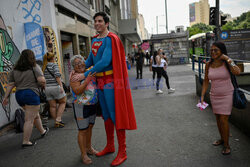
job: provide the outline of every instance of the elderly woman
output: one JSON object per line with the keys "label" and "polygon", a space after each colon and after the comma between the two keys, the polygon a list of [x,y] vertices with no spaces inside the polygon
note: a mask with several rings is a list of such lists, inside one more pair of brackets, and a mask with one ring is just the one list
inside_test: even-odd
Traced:
{"label": "elderly woman", "polygon": [[205,94],[208,87],[209,81],[211,81],[210,98],[212,106],[212,109],[216,117],[217,122],[217,126],[220,134],[221,139],[218,140],[213,143],[214,146],[224,145],[222,152],[223,155],[227,155],[231,153],[229,142],[229,128],[228,119],[231,114],[233,99],[233,94],[234,88],[232,84],[229,69],[233,75],[240,75],[240,70],[238,66],[227,56],[227,52],[225,44],[221,42],[216,42],[212,44],[210,51],[211,56],[211,60],[206,64],[205,71],[205,77],[203,83],[202,91],[201,96],[201,103],[203,103]]}
{"label": "elderly woman", "polygon": [[32,133],[33,125],[34,123],[36,127],[40,132],[43,138],[48,132],[49,128],[44,129],[42,125],[41,120],[39,115],[40,105],[39,91],[39,87],[45,87],[45,79],[41,69],[36,63],[35,57],[34,53],[30,50],[26,49],[27,50],[23,50],[19,59],[14,67],[14,70],[9,73],[9,82],[3,101],[3,105],[8,105],[8,98],[13,88],[16,87],[16,100],[19,105],[25,110],[25,119],[23,137],[22,147],[27,147],[32,146],[36,144],[36,142],[31,142],[30,139]]}
{"label": "elderly woman", "polygon": [[[46,96],[50,106],[50,113],[55,122],[55,127],[58,128],[63,128],[65,125],[63,121],[62,122],[62,117],[66,104],[66,95],[64,91],[61,79],[61,75],[57,63],[55,63],[55,56],[52,52],[48,52],[44,55],[43,60],[43,70],[46,81],[46,88],[45,90]],[[59,104],[57,107],[57,103]]]}
{"label": "elderly woman", "polygon": [[85,72],[85,62],[83,57],[79,55],[76,55],[71,58],[71,64],[74,68],[74,72],[71,73],[70,78],[70,85],[72,90],[73,100],[73,108],[76,121],[79,130],[78,133],[78,142],[81,153],[82,160],[84,164],[91,164],[92,160],[89,158],[87,154],[94,155],[98,152],[92,148],[91,143],[92,129],[93,127],[95,122],[98,98],[97,99],[96,83],[95,79],[91,73],[90,73],[86,79],[82,80],[73,81],[72,79],[73,75],[75,77],[80,74]]}

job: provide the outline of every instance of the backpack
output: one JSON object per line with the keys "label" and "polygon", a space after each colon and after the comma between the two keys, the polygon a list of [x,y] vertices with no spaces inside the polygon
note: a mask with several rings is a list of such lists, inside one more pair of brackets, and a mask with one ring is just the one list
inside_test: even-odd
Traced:
{"label": "backpack", "polygon": [[15,123],[14,121],[15,125],[16,133],[21,133],[23,132],[23,128],[25,120],[25,115],[24,111],[20,108],[18,108],[15,112]]}

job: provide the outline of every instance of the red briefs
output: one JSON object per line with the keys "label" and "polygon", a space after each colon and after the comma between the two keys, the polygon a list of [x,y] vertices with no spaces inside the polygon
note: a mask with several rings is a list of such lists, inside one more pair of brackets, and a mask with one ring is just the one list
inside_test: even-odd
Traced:
{"label": "red briefs", "polygon": [[[109,74],[111,75],[97,76],[96,75],[97,83],[97,89],[99,89],[103,91],[105,85],[109,83],[112,83],[114,81],[113,74]],[[114,89],[113,85],[110,85],[110,87],[106,86],[108,87],[105,87],[105,89]]]}

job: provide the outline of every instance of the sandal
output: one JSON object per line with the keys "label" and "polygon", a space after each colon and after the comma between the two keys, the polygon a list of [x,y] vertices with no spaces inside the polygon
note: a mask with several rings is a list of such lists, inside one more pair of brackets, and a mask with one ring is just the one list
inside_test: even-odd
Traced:
{"label": "sandal", "polygon": [[92,162],[92,160],[86,155],[84,156],[82,156],[82,162],[87,165],[91,164]]}
{"label": "sandal", "polygon": [[66,124],[61,121],[60,122],[56,121],[55,124],[55,128],[63,128],[65,125]]}
{"label": "sandal", "polygon": [[224,144],[224,142],[221,138],[220,140],[218,140],[212,143],[214,146],[218,146]]}
{"label": "sandal", "polygon": [[92,155],[94,155],[98,153],[98,151],[96,151],[92,146],[89,150],[88,148],[87,154]]}
{"label": "sandal", "polygon": [[225,147],[225,145],[222,150],[222,154],[225,155],[229,155],[231,152],[231,150],[229,146]]}

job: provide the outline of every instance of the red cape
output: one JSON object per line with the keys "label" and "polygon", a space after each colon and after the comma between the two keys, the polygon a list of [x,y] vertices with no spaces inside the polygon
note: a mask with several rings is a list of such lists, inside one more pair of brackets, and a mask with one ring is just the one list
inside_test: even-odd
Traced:
{"label": "red cape", "polygon": [[[112,42],[112,63],[113,67],[114,85],[115,108],[116,126],[117,129],[135,130],[137,127],[134,110],[133,105],[132,97],[129,83],[129,79],[128,75],[124,49],[123,45],[121,41],[117,35],[111,32],[109,32],[108,37],[110,37]],[[94,38],[98,36],[97,34]]]}
{"label": "red cape", "polygon": [[112,64],[113,66],[114,84],[115,108],[116,124],[116,128],[119,129],[123,129],[132,130],[137,129],[136,121],[135,116],[130,86],[129,83],[129,79],[128,75],[124,49],[123,45],[121,41],[117,35],[111,32],[109,32],[108,37],[110,37],[112,42]]}

